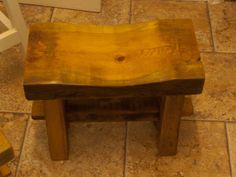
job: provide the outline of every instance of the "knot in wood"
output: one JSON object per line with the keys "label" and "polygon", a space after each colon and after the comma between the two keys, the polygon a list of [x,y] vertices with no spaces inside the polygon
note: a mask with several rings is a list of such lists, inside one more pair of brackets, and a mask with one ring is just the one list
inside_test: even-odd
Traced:
{"label": "knot in wood", "polygon": [[121,55],[117,55],[116,57],[115,55],[115,60],[119,62],[123,62],[125,60],[125,56]]}

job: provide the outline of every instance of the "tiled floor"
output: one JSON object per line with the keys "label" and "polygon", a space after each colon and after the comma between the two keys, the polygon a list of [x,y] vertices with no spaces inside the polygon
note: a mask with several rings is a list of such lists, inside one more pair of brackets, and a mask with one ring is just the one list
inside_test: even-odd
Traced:
{"label": "tiled floor", "polygon": [[[206,81],[204,91],[201,95],[193,96],[195,112],[193,116],[183,118],[180,130],[180,137],[177,156],[161,157],[157,155],[157,131],[152,122],[104,123],[71,123],[69,132],[70,142],[70,160],[63,162],[51,162],[49,155],[44,121],[34,121],[30,119],[31,103],[25,100],[22,86],[23,70],[23,61],[19,55],[19,50],[17,46],[0,54],[0,128],[7,136],[13,145],[16,157],[9,165],[12,171],[12,176],[23,177],[151,177],[236,177],[236,45],[236,2],[215,3],[221,1],[213,0],[209,2],[198,0],[102,0],[102,13],[95,13],[46,7],[23,5],[22,10],[27,23],[50,22],[68,22],[75,23],[112,24],[133,23],[155,19],[174,18],[189,18],[193,20],[202,60],[204,64],[206,73]],[[4,10],[0,2],[0,10]]]}

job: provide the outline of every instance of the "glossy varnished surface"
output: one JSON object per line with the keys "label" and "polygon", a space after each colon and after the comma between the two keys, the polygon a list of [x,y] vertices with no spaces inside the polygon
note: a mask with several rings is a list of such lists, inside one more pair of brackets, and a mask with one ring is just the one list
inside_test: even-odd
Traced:
{"label": "glossy varnished surface", "polygon": [[[191,94],[201,92],[204,80],[204,74],[194,34],[194,29],[190,20],[160,20],[147,23],[143,23],[131,25],[107,26],[74,25],[70,24],[54,23],[35,24],[31,28],[28,54],[25,64],[24,81],[26,96],[30,99],[48,99],[66,97],[69,95],[79,96],[75,90],[80,86],[98,89],[102,87],[113,89],[129,87],[140,87],[149,84],[159,90],[160,94],[166,93],[173,94]],[[49,96],[46,92],[47,96],[42,95],[39,91],[50,92],[52,87],[65,91]],[[181,84],[186,85],[186,89],[179,87]],[[103,94],[98,91],[99,96]]]}

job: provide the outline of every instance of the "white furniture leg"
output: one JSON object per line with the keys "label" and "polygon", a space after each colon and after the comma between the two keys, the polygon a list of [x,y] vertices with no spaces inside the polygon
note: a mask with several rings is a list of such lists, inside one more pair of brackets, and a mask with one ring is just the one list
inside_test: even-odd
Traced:
{"label": "white furniture leg", "polygon": [[[8,30],[11,30],[2,34],[1,35],[1,40],[6,42],[5,45],[6,46],[0,45],[0,51],[2,51],[8,48],[12,45],[12,46],[19,42],[18,40],[17,33],[19,37],[19,38],[25,52],[26,52],[28,41],[28,29],[21,12],[20,7],[17,0],[3,0],[3,3],[6,8],[12,27],[12,28]],[[12,33],[12,37],[8,36]],[[2,19],[1,20],[2,22]]]}
{"label": "white furniture leg", "polygon": [[12,28],[12,25],[9,19],[0,11],[0,17],[1,21],[0,22],[8,29]]}
{"label": "white furniture leg", "polygon": [[13,28],[14,29],[11,29],[5,32],[0,34],[0,51],[3,51],[17,44],[21,43],[21,40],[18,32]]}

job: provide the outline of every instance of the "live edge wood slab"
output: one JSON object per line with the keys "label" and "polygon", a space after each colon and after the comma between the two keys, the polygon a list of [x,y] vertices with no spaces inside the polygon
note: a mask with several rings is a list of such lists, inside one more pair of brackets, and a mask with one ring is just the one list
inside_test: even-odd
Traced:
{"label": "live edge wood slab", "polygon": [[142,120],[145,115],[152,116],[150,120],[159,119],[160,131],[158,148],[161,155],[172,155],[176,154],[178,139],[178,133],[181,116],[186,114],[184,95],[197,94],[202,92],[204,81],[204,70],[201,61],[191,20],[183,19],[176,19],[172,20],[158,20],[146,23],[132,24],[113,26],[103,26],[81,25],[58,23],[51,23],[35,24],[31,26],[30,31],[28,52],[25,63],[24,76],[24,91],[27,99],[38,101],[33,107],[33,117],[46,120],[50,152],[52,160],[63,160],[68,159],[68,150],[66,122],[65,117],[80,117],[80,120],[93,120],[98,114],[101,118],[96,121],[106,120],[110,117],[119,117],[115,120]]}
{"label": "live edge wood slab", "polygon": [[24,83],[24,87],[27,98],[37,100],[64,98],[87,97],[97,97],[132,96],[137,96],[189,94],[194,94],[201,93],[204,82],[204,73],[197,45],[191,20],[160,20],[147,23],[143,23],[131,25],[107,26],[78,25],[57,23],[34,24],[30,29],[29,44],[29,48],[27,58],[25,62]]}

